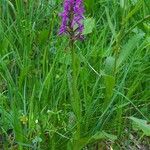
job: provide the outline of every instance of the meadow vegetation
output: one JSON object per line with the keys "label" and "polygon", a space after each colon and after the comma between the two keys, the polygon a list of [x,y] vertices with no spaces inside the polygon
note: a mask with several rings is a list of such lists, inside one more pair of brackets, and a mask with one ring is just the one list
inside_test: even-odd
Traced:
{"label": "meadow vegetation", "polygon": [[72,101],[72,60],[68,37],[66,36],[58,36],[61,19],[59,15],[63,8],[63,0],[0,0],[0,149],[37,150],[103,150],[107,149],[122,150],[146,150],[150,149],[150,68],[150,0],[84,0],[85,10],[85,20],[84,41],[76,41],[74,46],[75,52],[76,87],[78,95],[76,105]]}

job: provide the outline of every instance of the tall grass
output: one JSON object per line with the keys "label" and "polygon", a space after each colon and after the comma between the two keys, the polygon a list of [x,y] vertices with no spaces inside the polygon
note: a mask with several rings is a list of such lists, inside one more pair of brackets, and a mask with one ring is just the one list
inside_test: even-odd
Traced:
{"label": "tall grass", "polygon": [[[58,36],[58,31],[60,23],[60,19],[58,15],[62,8],[62,1],[58,0],[43,1],[37,0],[24,1],[16,0],[1,0],[0,3],[0,116],[0,141],[2,149],[17,149],[21,150],[25,149],[58,150],[56,149],[68,150],[93,149],[93,150],[111,147],[114,149],[135,149],[138,144],[143,145],[142,141],[145,140],[145,146],[150,144],[141,131],[133,131],[132,122],[129,118],[131,116],[150,122],[149,110],[150,106],[149,100],[150,100],[150,28],[149,24],[150,14],[150,2],[147,0],[92,0],[85,0],[85,5],[86,9],[85,18],[95,18],[95,26],[92,33],[88,34],[83,42],[76,42],[75,47],[76,51],[75,55],[76,63],[75,67],[76,85],[78,91],[81,109],[73,108],[71,91],[72,81],[72,74],[71,55],[68,47],[69,43],[68,38]],[[79,119],[74,112],[74,109],[79,110]]]}

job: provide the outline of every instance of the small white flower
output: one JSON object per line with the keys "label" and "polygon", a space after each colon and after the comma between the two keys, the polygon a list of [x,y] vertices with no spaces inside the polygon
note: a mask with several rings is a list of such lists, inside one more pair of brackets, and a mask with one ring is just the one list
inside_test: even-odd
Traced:
{"label": "small white flower", "polygon": [[35,123],[38,124],[38,119],[37,120],[36,118]]}
{"label": "small white flower", "polygon": [[50,113],[54,113],[50,110],[47,110],[48,115]]}

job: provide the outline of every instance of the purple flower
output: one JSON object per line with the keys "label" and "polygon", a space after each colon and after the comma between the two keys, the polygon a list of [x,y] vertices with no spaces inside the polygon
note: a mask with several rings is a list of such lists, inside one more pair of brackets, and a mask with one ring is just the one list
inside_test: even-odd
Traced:
{"label": "purple flower", "polygon": [[60,28],[59,35],[65,34],[69,34],[73,40],[79,39],[83,39],[83,37],[82,33],[84,28],[83,24],[83,20],[84,16],[83,15],[84,13],[83,0],[64,0],[64,10],[60,15],[62,18],[62,23]]}

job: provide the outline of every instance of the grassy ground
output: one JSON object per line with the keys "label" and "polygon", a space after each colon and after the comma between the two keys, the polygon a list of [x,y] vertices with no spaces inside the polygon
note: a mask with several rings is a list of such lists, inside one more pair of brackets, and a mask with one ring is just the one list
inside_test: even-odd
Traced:
{"label": "grassy ground", "polygon": [[62,0],[1,0],[0,3],[0,118],[0,149],[17,149],[22,150],[26,149],[41,150],[96,150],[107,149],[122,150],[137,149],[146,150],[150,149],[150,127],[149,123],[150,119],[150,38],[150,0],[85,0],[85,4],[86,10],[85,17],[95,19],[95,25],[92,32],[86,35],[84,41],[75,43],[75,62],[78,98],[78,102],[72,102],[72,60],[67,37],[59,37],[58,32],[60,24],[60,18],[58,14],[62,11]]}

